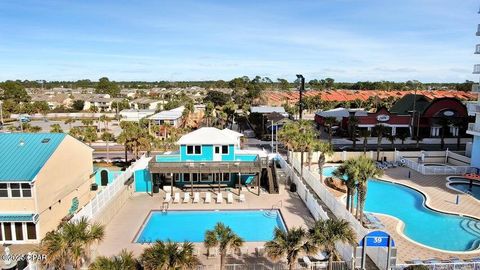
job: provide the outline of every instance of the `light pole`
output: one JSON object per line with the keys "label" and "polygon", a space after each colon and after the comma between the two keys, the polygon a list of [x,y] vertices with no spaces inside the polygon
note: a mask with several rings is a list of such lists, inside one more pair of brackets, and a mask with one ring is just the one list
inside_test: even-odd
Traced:
{"label": "light pole", "polygon": [[3,113],[2,109],[3,111],[2,104],[3,106],[3,101],[0,101],[0,124],[2,127],[4,122],[3,119]]}
{"label": "light pole", "polygon": [[302,120],[303,108],[303,93],[305,89],[305,79],[302,74],[297,74],[296,77],[300,80],[299,97],[299,119]]}

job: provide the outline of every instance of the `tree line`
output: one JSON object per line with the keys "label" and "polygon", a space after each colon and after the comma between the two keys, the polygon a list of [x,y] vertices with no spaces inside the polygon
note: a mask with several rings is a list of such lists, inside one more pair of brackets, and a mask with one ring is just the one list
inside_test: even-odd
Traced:
{"label": "tree line", "polygon": [[[290,81],[284,78],[273,78],[257,76],[249,79],[248,75],[227,80],[191,81],[110,81],[107,77],[103,77],[96,81],[85,79],[74,81],[17,80],[8,82],[14,82],[21,85],[25,88],[49,89],[62,87],[75,89],[84,88],[90,88],[99,89],[116,93],[119,89],[140,89],[163,88],[167,89],[178,88],[201,87],[209,90],[214,89],[250,89],[250,95],[256,95],[255,92],[259,90],[269,90],[290,91],[298,88],[298,80]],[[403,82],[397,82],[384,80],[380,81],[359,81],[354,83],[350,82],[336,82],[335,79],[327,77],[322,79],[317,78],[306,81],[306,88],[313,90],[336,89],[365,90],[402,90],[425,89],[440,89],[444,88],[462,91],[470,91],[473,82],[468,80],[462,83],[445,83],[423,82],[416,80],[410,80]]]}

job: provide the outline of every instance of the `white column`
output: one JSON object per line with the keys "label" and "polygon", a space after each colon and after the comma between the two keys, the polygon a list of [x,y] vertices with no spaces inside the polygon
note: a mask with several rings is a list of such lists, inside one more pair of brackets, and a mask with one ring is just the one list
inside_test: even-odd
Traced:
{"label": "white column", "polygon": [[396,127],[394,126],[392,126],[392,135],[395,136],[396,134]]}

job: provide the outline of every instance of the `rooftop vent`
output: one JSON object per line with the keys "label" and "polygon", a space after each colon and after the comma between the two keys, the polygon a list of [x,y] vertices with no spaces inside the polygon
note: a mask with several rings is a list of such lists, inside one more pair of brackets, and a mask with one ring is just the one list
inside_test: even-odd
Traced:
{"label": "rooftop vent", "polygon": [[42,139],[41,143],[44,143],[45,144],[49,142],[50,140],[50,138],[46,138]]}

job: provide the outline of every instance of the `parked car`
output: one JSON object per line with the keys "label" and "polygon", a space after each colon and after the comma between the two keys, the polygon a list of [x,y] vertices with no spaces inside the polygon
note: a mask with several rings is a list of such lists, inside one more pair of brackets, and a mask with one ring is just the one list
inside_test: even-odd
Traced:
{"label": "parked car", "polygon": [[25,115],[20,115],[19,117],[19,121],[23,122],[21,123],[26,123],[31,121],[31,119],[29,115],[23,114]]}

